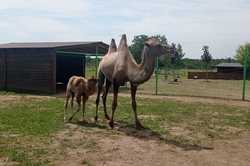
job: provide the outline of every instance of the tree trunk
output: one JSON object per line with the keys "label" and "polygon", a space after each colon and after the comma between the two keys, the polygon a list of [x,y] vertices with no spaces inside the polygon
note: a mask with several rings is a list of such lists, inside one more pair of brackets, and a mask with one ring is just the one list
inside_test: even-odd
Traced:
{"label": "tree trunk", "polygon": [[206,80],[208,83],[208,64],[206,64]]}

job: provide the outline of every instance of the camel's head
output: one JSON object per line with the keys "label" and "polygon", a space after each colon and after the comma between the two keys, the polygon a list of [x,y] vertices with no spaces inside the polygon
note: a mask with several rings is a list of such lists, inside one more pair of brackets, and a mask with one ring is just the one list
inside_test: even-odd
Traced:
{"label": "camel's head", "polygon": [[91,94],[95,93],[96,89],[96,84],[97,86],[98,79],[96,79],[96,78],[92,76],[89,80],[88,78],[88,88],[91,92],[90,91]]}
{"label": "camel's head", "polygon": [[169,54],[171,51],[171,46],[167,45],[165,45],[161,44],[160,40],[154,37],[152,37],[148,39],[145,42],[145,46],[147,46],[149,48],[152,55],[159,56]]}

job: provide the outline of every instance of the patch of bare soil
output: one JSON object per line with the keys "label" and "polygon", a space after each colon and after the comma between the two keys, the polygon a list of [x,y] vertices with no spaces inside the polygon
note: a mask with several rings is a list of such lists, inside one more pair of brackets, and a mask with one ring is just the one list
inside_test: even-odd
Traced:
{"label": "patch of bare soil", "polygon": [[[219,105],[235,106],[246,107],[250,107],[250,101],[245,101],[230,99],[215,98],[209,97],[202,97],[182,96],[161,96],[142,94],[138,94],[137,97],[142,98],[170,100],[183,102],[190,103],[201,103]],[[19,101],[23,99],[28,99],[39,100],[48,99],[56,97],[62,98],[66,97],[64,93],[60,93],[53,96],[48,96],[28,95],[23,95],[25,96],[17,95],[0,95],[0,103],[9,102],[7,103]],[[128,97],[130,97],[130,94],[124,93],[120,93],[119,96]],[[92,98],[91,99],[95,100],[95,95],[94,95],[90,97]],[[108,94],[111,95],[113,94]]]}
{"label": "patch of bare soil", "polygon": [[169,141],[165,142],[158,137],[146,130],[138,131],[132,128],[127,128],[119,127],[113,130],[105,129],[101,126],[94,126],[85,124],[81,125],[71,124],[67,124],[66,129],[56,134],[49,148],[56,149],[55,153],[50,155],[52,163],[56,165],[84,165],[129,166],[142,166],[140,165],[149,166],[180,166],[178,165],[187,166],[246,166],[250,166],[250,134],[241,135],[237,139],[225,140],[219,140],[212,143],[212,148],[185,148],[185,146],[181,146]]}
{"label": "patch of bare soil", "polygon": [[45,96],[31,95],[23,95],[25,96],[19,95],[0,95],[0,102],[2,103],[9,102],[7,103],[12,102],[23,100],[26,99],[38,100],[48,99],[52,98],[49,96]]}

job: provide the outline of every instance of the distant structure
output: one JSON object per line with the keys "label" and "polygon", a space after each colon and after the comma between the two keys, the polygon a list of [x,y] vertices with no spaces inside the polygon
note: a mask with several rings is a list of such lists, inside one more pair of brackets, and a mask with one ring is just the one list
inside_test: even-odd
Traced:
{"label": "distant structure", "polygon": [[32,92],[56,93],[58,83],[62,84],[67,85],[68,80],[72,75],[85,76],[85,62],[87,53],[97,54],[95,53],[104,54],[108,51],[108,45],[102,42],[96,41],[98,42],[46,42],[24,43],[18,43],[0,44],[0,90]]}
{"label": "distant structure", "polygon": [[[239,63],[221,63],[213,67],[217,70],[214,72],[208,72],[208,79],[216,79],[233,80],[242,80],[243,78],[243,66]],[[188,72],[188,79],[206,79],[207,75],[206,76],[206,72]],[[248,74],[248,80],[250,77],[249,72]]]}
{"label": "distant structure", "polygon": [[221,63],[215,66],[217,68],[217,72],[222,73],[242,73],[243,71],[243,66],[239,63]]}

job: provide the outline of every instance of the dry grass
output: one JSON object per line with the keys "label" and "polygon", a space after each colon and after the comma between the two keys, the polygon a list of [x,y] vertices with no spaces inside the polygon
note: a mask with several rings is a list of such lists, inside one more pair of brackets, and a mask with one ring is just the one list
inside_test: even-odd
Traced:
{"label": "dry grass", "polygon": [[[240,80],[209,80],[208,82],[205,80],[194,80],[182,78],[179,82],[175,83],[168,80],[164,80],[163,76],[159,78],[158,91],[159,95],[168,95],[191,96],[212,97],[218,98],[233,99],[241,99],[242,97],[242,81]],[[155,79],[153,76],[149,81],[139,87],[138,93],[151,94],[155,94]],[[248,100],[250,100],[250,90],[247,90],[247,91],[246,95]],[[248,89],[250,89],[250,84],[248,81],[247,88]]]}

